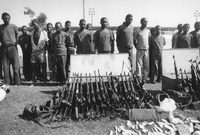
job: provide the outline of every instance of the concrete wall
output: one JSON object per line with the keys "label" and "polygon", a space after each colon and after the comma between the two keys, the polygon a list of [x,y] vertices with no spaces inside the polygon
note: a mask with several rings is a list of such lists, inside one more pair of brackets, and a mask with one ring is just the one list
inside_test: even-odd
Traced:
{"label": "concrete wall", "polygon": [[[94,75],[94,71],[96,71],[97,72],[99,68],[99,70],[101,75],[105,76],[107,71],[108,75],[111,71],[113,75],[120,75],[120,73],[126,71],[124,72],[128,73],[130,68],[130,63],[128,59],[128,54],[88,54],[82,54],[80,55],[71,55],[71,70],[70,75],[71,77],[73,73],[82,73],[83,75],[91,73],[92,77]],[[135,70],[135,66],[134,64],[134,68]]]}

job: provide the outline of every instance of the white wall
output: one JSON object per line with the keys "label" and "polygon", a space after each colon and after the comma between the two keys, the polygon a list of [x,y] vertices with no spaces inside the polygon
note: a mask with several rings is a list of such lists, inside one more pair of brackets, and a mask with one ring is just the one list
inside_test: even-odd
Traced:
{"label": "white wall", "polygon": [[163,74],[175,74],[174,65],[173,54],[175,57],[177,67],[178,71],[180,68],[184,71],[185,69],[188,73],[189,72],[192,70],[190,69],[191,63],[189,61],[190,59],[195,60],[197,59],[199,62],[199,55],[200,57],[199,50],[200,49],[194,48],[190,48],[192,49],[186,48],[188,49],[169,49],[163,50],[162,61],[163,59]]}
{"label": "white wall", "polygon": [[[106,71],[109,74],[111,71],[113,75],[120,75],[120,73],[125,71],[127,73],[129,72],[130,64],[128,58],[128,54],[81,54],[79,55],[71,55],[71,70],[70,75],[71,77],[73,73],[82,73],[83,75],[91,73],[92,77],[94,75],[94,71],[96,71],[97,72],[99,68],[99,70],[101,75],[106,75]],[[135,66],[134,64],[134,68],[135,70]]]}

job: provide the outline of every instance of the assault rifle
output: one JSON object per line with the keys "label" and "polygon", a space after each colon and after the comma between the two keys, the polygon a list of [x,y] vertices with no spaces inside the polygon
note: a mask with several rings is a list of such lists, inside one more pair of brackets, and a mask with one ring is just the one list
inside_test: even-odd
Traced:
{"label": "assault rifle", "polygon": [[85,98],[83,94],[83,87],[82,78],[82,74],[80,74],[80,80],[79,93],[79,115],[80,119],[83,119],[84,115],[84,110],[86,102]]}
{"label": "assault rifle", "polygon": [[111,105],[112,103],[115,107],[119,106],[119,98],[117,94],[116,94],[112,88],[111,81],[106,71],[106,74],[108,82],[108,88],[111,101]]}
{"label": "assault rifle", "polygon": [[73,102],[75,93],[76,83],[78,79],[78,76],[76,79],[75,77],[72,83],[72,86],[69,98],[68,100],[70,104],[71,104],[70,109],[67,114],[69,114],[66,116],[71,117],[73,116],[71,115],[73,106],[72,104]]}
{"label": "assault rifle", "polygon": [[66,118],[68,118],[70,117],[66,114],[68,114],[70,110],[72,105],[71,94],[73,90],[73,84],[75,81],[75,79],[73,79],[71,83],[70,82],[68,87],[66,87],[65,96],[64,100],[62,101],[65,105],[66,103],[66,108],[65,108],[63,116]]}
{"label": "assault rifle", "polygon": [[75,119],[79,119],[79,82],[78,73],[77,75],[77,80],[76,85],[75,98]]}
{"label": "assault rifle", "polygon": [[95,79],[96,92],[96,96],[97,106],[96,105],[97,109],[96,107],[97,115],[97,117],[100,117],[100,111],[102,103],[101,97],[100,94],[99,86],[96,75],[96,71],[94,71]]}
{"label": "assault rifle", "polygon": [[96,109],[97,108],[96,103],[95,94],[93,86],[92,77],[91,79],[91,75],[89,72],[90,84],[90,89],[91,95],[90,93],[91,97],[91,110],[92,111],[91,114],[92,112],[91,117],[93,119],[96,117],[94,111],[94,107]]}
{"label": "assault rifle", "polygon": [[[127,87],[127,90],[128,94],[127,95],[127,99],[129,103],[131,109],[133,109],[133,106],[134,102],[133,104],[134,98],[134,94],[133,96],[132,92],[129,81],[127,79],[125,71],[124,73],[125,80],[124,85],[128,86]],[[125,85],[125,83],[126,83],[126,84]]]}
{"label": "assault rifle", "polygon": [[91,111],[89,111],[91,108],[91,100],[90,96],[91,98],[90,92],[90,88],[88,82],[88,77],[86,72],[86,116],[89,117],[90,117],[90,114],[87,114]]}
{"label": "assault rifle", "polygon": [[100,72],[98,69],[99,78],[99,82],[101,97],[102,102],[101,105],[103,113],[103,115],[106,115],[106,103],[107,103],[105,94],[104,89],[104,88],[101,75],[100,76]]}
{"label": "assault rifle", "polygon": [[121,80],[121,82],[123,87],[122,91],[123,89],[123,95],[125,99],[128,103],[127,106],[128,104],[127,109],[129,109],[130,108],[129,103],[129,97],[127,96],[129,96],[127,88],[124,82],[124,80],[122,74],[120,74]]}

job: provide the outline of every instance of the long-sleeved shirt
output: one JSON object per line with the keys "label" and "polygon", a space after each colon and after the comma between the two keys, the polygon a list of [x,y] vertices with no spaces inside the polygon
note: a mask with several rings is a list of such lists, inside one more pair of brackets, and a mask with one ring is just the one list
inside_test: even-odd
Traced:
{"label": "long-sleeved shirt", "polygon": [[28,34],[22,34],[24,35],[20,35],[18,39],[18,43],[21,47],[23,54],[31,54],[32,50],[31,41],[31,36]]}

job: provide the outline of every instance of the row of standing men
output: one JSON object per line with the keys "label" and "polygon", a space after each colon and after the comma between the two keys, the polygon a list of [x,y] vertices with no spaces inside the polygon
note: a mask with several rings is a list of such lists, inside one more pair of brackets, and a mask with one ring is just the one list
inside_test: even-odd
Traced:
{"label": "row of standing men", "polygon": [[178,30],[177,32],[173,34],[172,39],[172,48],[196,48],[200,47],[200,22],[196,21],[198,22],[195,22],[194,27],[195,29],[189,33],[190,27],[191,26],[187,23],[183,25],[184,24],[178,24],[177,28]]}
{"label": "row of standing men", "polygon": [[[23,72],[26,80],[33,80],[33,85],[35,85],[35,79],[38,73],[38,65],[40,65],[45,86],[47,81],[46,68],[46,49],[48,53],[49,68],[52,74],[51,75],[52,80],[59,81],[61,85],[65,84],[69,75],[70,54],[76,53],[77,54],[93,54],[114,53],[114,44],[115,38],[113,31],[109,30],[108,23],[108,19],[104,17],[100,19],[101,28],[94,33],[92,31],[85,29],[86,22],[83,18],[79,22],[80,29],[74,33],[70,28],[72,22],[66,21],[64,31],[61,23],[57,22],[55,25],[55,31],[53,31],[53,25],[50,23],[47,24],[47,33],[40,25],[40,21],[36,19],[31,20],[31,24],[34,29],[30,34],[27,34],[27,26],[22,26],[22,35],[18,37],[18,29],[15,25],[10,23],[10,15],[7,13],[2,13],[2,19],[5,23],[0,26],[0,40],[2,45],[4,80],[6,84],[11,84],[12,80],[10,77],[10,64],[12,64],[13,70],[13,85],[20,85],[21,83],[19,72],[19,59],[16,45],[19,43],[22,49],[23,57]],[[125,16],[125,21],[118,27],[116,39],[117,46],[119,53],[128,53],[131,66],[132,68],[133,66],[133,48],[136,47],[136,74],[140,76],[144,84],[146,82],[149,75],[150,77],[150,83],[161,82],[162,70],[161,62],[162,60],[162,50],[164,45],[166,44],[165,39],[161,34],[161,28],[158,24],[152,32],[146,28],[148,23],[147,18],[142,18],[140,22],[141,23],[141,27],[135,30],[132,24],[133,16],[129,14]],[[149,60],[149,55],[150,57],[150,63]]]}

